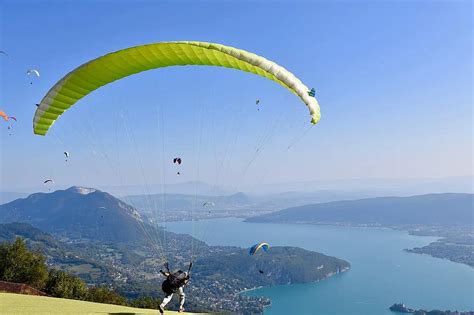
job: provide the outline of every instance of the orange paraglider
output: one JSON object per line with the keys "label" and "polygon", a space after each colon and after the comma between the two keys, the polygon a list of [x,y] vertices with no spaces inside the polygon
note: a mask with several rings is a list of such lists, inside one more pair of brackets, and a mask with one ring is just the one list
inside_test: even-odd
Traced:
{"label": "orange paraglider", "polygon": [[4,112],[2,111],[0,111],[0,117],[1,117],[6,121],[10,120],[9,119],[8,115]]}

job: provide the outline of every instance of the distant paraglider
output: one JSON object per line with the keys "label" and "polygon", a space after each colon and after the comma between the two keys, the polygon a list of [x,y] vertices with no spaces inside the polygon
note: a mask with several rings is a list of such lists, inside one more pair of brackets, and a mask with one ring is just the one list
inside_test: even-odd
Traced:
{"label": "distant paraglider", "polygon": [[50,186],[54,184],[54,180],[52,179],[48,179],[44,181],[43,184],[46,188],[47,186],[48,191],[52,190],[51,189]]}
{"label": "distant paraglider", "polygon": [[[31,76],[36,77],[40,77],[40,72],[38,70],[34,69],[31,69],[27,70],[26,74],[31,77]],[[30,81],[30,84],[33,84],[33,81]]]}
{"label": "distant paraglider", "polygon": [[65,156],[65,160],[67,163],[70,154],[69,153],[68,151],[64,151],[64,153],[63,153]]}
{"label": "distant paraglider", "polygon": [[[252,256],[256,255],[260,250],[267,252],[269,248],[269,244],[264,242],[260,243],[259,243],[252,246],[249,251],[249,255]],[[260,274],[264,274],[264,272],[261,268],[257,269]]]}
{"label": "distant paraglider", "polygon": [[[10,130],[9,135],[10,136],[12,135],[11,130],[13,129],[13,125],[10,123],[8,127],[8,130]],[[17,121],[16,117],[12,116],[10,116],[9,115],[8,120],[12,120],[16,122],[17,122]]]}
{"label": "distant paraglider", "polygon": [[6,56],[8,56],[8,54],[4,51],[0,50],[0,54],[2,54]]}
{"label": "distant paraglider", "polygon": [[13,116],[8,116],[4,111],[0,111],[0,117],[1,117],[6,121],[12,120],[16,122],[17,120],[17,118]]}
{"label": "distant paraglider", "polygon": [[[179,165],[181,165],[182,161],[180,157],[177,157],[173,159],[173,163]],[[178,171],[177,170],[177,175],[181,175],[182,174]]]}
{"label": "distant paraglider", "polygon": [[269,248],[269,244],[264,242],[260,243],[259,243],[252,246],[249,251],[249,255],[251,256],[255,255],[258,251],[262,249],[266,252],[267,252]]}
{"label": "distant paraglider", "polygon": [[[2,119],[8,122],[11,120],[15,121],[15,122],[17,121],[16,117],[12,116],[8,116],[5,112],[1,111],[0,112],[0,117],[4,118]],[[10,132],[11,131],[13,127],[11,123],[10,123],[7,128]],[[8,134],[11,135],[11,132]]]}
{"label": "distant paraglider", "polygon": [[10,120],[9,119],[8,115],[4,112],[2,111],[0,111],[0,117],[1,117],[6,121]]}
{"label": "distant paraglider", "polygon": [[[264,252],[267,252],[270,247],[271,246],[267,243],[259,243],[252,246],[249,251],[249,255],[252,256],[256,255],[259,251],[263,249]],[[260,268],[257,269],[260,274],[264,274],[265,272]]]}
{"label": "distant paraglider", "polygon": [[34,75],[38,77],[40,77],[40,74],[38,70],[34,69],[30,69],[28,70],[27,71],[27,75]]}
{"label": "distant paraglider", "polygon": [[208,208],[208,210],[209,208],[208,213],[211,214],[211,212],[210,208],[215,207],[215,203],[210,201],[207,201],[203,203],[202,206],[204,208]]}

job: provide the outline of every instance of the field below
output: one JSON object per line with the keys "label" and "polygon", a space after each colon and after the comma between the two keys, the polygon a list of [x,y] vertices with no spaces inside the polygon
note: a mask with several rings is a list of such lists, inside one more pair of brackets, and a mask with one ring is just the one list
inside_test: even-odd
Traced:
{"label": "field below", "polygon": [[[39,296],[5,293],[0,293],[0,314],[10,315],[17,314],[124,314],[159,314],[158,310],[144,309],[135,308],[115,305],[97,303],[73,300]],[[178,314],[178,312],[169,311],[165,311],[165,314]],[[192,313],[184,313],[188,314]]]}

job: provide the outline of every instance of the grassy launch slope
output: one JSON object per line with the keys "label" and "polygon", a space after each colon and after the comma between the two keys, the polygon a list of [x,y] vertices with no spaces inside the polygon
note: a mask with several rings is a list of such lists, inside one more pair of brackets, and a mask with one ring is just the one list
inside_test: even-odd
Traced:
{"label": "grassy launch slope", "polygon": [[[65,299],[37,296],[6,293],[0,293],[0,313],[3,314],[84,314],[159,314],[158,310],[144,309],[135,308],[115,305],[96,303],[81,301]],[[177,314],[179,312],[165,311],[165,314]]]}

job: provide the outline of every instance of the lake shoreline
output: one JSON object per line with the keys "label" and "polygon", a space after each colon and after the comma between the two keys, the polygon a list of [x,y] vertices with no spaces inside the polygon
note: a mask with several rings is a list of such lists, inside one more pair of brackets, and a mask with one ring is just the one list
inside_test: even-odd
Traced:
{"label": "lake shoreline", "polygon": [[[368,228],[332,226],[326,225],[318,227],[313,225],[269,224],[247,225],[240,219],[229,218],[206,222],[181,222],[169,225],[168,230],[178,233],[189,233],[194,225],[213,226],[212,231],[203,241],[211,245],[246,247],[258,241],[265,241],[274,246],[293,246],[335,257],[339,257],[351,263],[350,272],[342,272],[340,277],[333,276],[315,283],[302,283],[241,290],[240,294],[258,297],[265,297],[271,300],[271,307],[265,307],[264,315],[282,315],[288,313],[288,303],[291,302],[291,313],[297,314],[358,315],[387,315],[392,314],[386,306],[396,301],[404,301],[418,308],[425,307],[432,309],[474,309],[474,303],[471,299],[474,288],[474,274],[471,268],[442,259],[434,259],[426,255],[412,255],[404,251],[405,248],[421,247],[439,238],[429,236],[423,237],[412,235],[403,230],[377,226]],[[361,300],[369,303],[359,303]]]}
{"label": "lake shoreline", "polygon": [[[342,227],[360,228],[383,229],[388,229],[406,232],[411,236],[436,237],[437,239],[419,248],[404,249],[405,252],[428,256],[439,259],[447,260],[454,263],[461,264],[474,268],[474,265],[463,261],[459,261],[449,256],[437,256],[428,252],[423,252],[424,249],[434,245],[445,240],[449,239],[439,231],[421,235],[419,231],[420,227],[411,226],[395,225],[371,224],[336,223],[324,222],[255,222],[244,220],[242,222],[253,224],[270,224],[293,225],[327,226]],[[425,229],[429,229],[431,226],[421,226]]]}
{"label": "lake shoreline", "polygon": [[236,294],[238,295],[265,288],[269,288],[283,286],[289,286],[297,284],[313,284],[320,283],[320,282],[331,278],[335,276],[340,275],[346,272],[350,271],[351,267],[349,267],[341,269],[339,272],[331,272],[329,273],[324,277],[318,280],[309,282],[299,283],[290,283],[277,285],[267,286],[260,286],[252,288],[245,289],[237,292]]}
{"label": "lake shoreline", "polygon": [[[387,229],[406,232],[410,235],[415,236],[424,236],[437,237],[438,239],[426,244],[426,245],[420,249],[431,246],[444,239],[447,239],[442,235],[436,234],[426,235],[422,235],[418,234],[416,229],[413,227],[394,226],[378,224],[363,224],[341,223],[319,222],[257,222],[247,221],[248,218],[241,217],[235,216],[231,216],[227,217],[221,217],[211,218],[207,219],[203,218],[195,220],[196,221],[208,220],[231,219],[235,219],[242,220],[243,223],[258,224],[294,225],[326,226],[343,227],[359,228],[382,229]],[[403,251],[414,254],[431,256],[429,257],[440,259],[447,260],[451,262],[466,265],[474,269],[474,266],[467,263],[455,260],[448,257],[441,256],[441,257],[433,255],[429,253],[418,251],[414,248],[408,248]],[[177,221],[167,221],[171,223],[186,222],[194,222],[190,220],[181,220]],[[166,229],[163,225],[162,227]]]}

